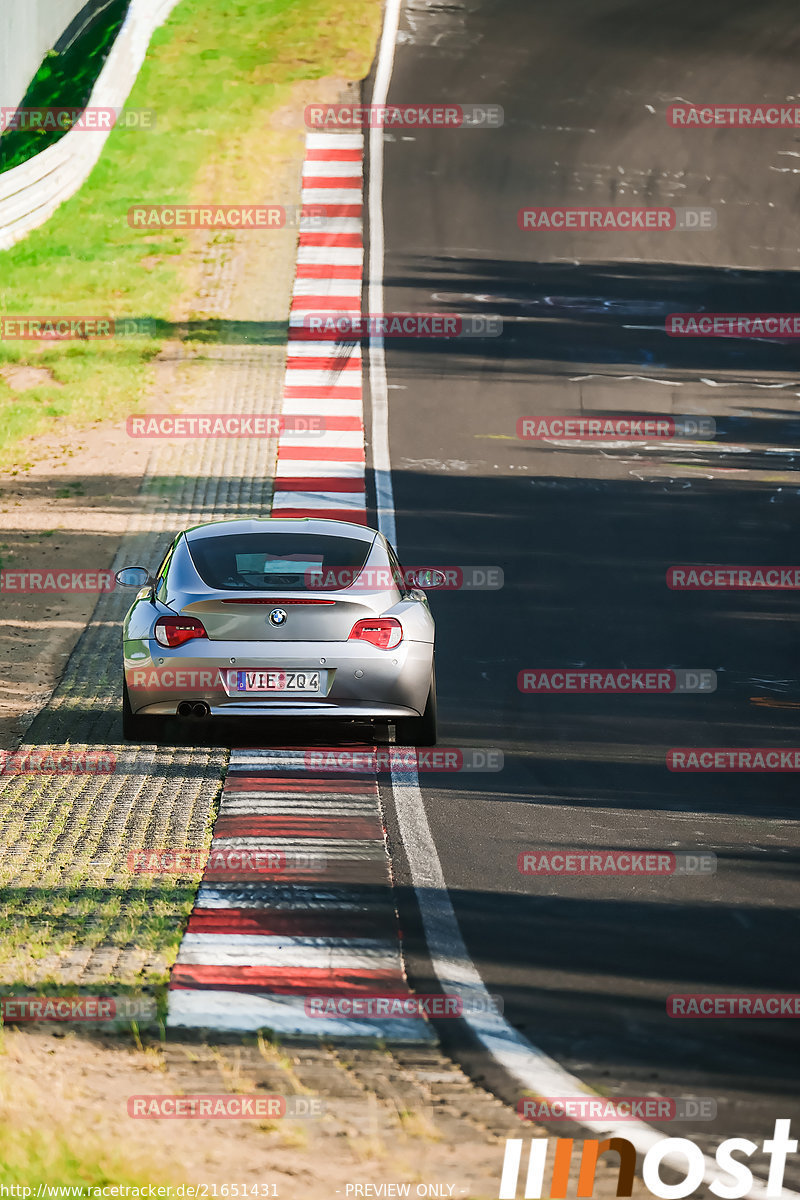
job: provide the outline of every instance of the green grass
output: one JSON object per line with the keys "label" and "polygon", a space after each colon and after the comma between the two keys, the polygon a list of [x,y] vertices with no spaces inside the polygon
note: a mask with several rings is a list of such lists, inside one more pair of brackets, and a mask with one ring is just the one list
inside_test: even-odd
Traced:
{"label": "green grass", "polygon": [[163,1179],[156,1178],[146,1165],[128,1160],[123,1149],[87,1135],[86,1130],[81,1137],[42,1127],[19,1127],[15,1122],[0,1127],[0,1185],[27,1185],[35,1189],[40,1185],[80,1187],[72,1196],[90,1196],[89,1188],[120,1184],[147,1189],[148,1184],[166,1183]]}
{"label": "green grass", "polygon": [[[155,334],[64,343],[0,340],[0,367],[17,364],[47,368],[54,380],[17,393],[0,377],[0,466],[25,465],[21,439],[47,432],[63,421],[82,427],[99,419],[118,419],[140,408],[149,381],[151,360],[158,354],[185,284],[180,259],[190,240],[182,231],[130,229],[126,211],[134,203],[269,202],[270,157],[285,154],[288,135],[270,128],[269,114],[289,100],[291,84],[332,76],[358,80],[368,71],[380,22],[381,0],[202,0],[183,0],[157,33],[126,107],[155,110],[154,130],[114,129],[88,182],[43,226],[0,256],[0,312],[9,315],[82,315],[156,319]],[[182,335],[193,341],[191,328]]]}

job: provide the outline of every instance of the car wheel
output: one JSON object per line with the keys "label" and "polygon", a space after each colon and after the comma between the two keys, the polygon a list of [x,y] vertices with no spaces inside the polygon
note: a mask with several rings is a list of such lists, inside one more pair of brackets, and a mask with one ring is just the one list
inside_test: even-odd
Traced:
{"label": "car wheel", "polygon": [[122,728],[124,740],[142,743],[157,743],[159,739],[159,734],[163,732],[161,725],[157,718],[150,716],[138,716],[132,712],[127,685],[123,680],[122,703]]}
{"label": "car wheel", "polygon": [[420,717],[408,718],[402,718],[395,723],[397,745],[422,746],[435,746],[437,741],[437,702],[435,668],[433,668],[429,693],[424,712]]}

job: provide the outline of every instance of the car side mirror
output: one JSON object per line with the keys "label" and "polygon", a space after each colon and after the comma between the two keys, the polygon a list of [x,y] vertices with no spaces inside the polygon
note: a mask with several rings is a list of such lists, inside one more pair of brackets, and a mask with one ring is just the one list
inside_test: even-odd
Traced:
{"label": "car side mirror", "polygon": [[121,569],[115,575],[116,582],[123,587],[140,589],[146,586],[150,585],[154,582],[148,570],[141,566],[134,566]]}
{"label": "car side mirror", "polygon": [[425,589],[431,588],[432,589],[443,586],[447,580],[445,573],[435,569],[423,568],[411,572],[409,576],[409,583],[414,587]]}

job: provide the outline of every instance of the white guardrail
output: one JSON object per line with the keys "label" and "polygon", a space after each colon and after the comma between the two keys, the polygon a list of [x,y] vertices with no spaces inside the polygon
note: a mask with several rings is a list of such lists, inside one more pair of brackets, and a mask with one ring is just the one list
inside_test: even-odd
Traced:
{"label": "white guardrail", "polygon": [[[73,130],[26,162],[0,174],[0,250],[5,250],[46,221],[61,204],[78,190],[88,177],[99,157],[109,130]],[[179,0],[132,0],[122,27],[96,81],[87,105],[100,108],[121,108],[128,97],[144,60],[153,32],[169,15]]]}

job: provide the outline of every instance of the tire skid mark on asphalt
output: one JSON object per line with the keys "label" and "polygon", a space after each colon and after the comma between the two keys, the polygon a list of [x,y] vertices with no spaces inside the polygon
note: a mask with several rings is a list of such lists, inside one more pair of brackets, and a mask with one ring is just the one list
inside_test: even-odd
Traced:
{"label": "tire skid mark on asphalt", "polygon": [[[380,1038],[392,1041],[434,1042],[431,1026],[423,1018],[321,1017],[309,1013],[309,997],[336,995],[341,1001],[377,994],[409,999],[383,829],[376,771],[328,772],[302,749],[249,748],[232,752],[205,872],[170,981],[168,1026],[237,1031],[268,1028],[282,1034]],[[302,220],[290,321],[283,414],[314,414],[329,420],[321,439],[287,434],[280,436],[272,516],[317,516],[367,524],[360,343],[315,338],[304,322],[309,312],[361,314],[363,135],[313,133],[308,135],[301,203],[326,206],[323,228],[313,216]]]}

